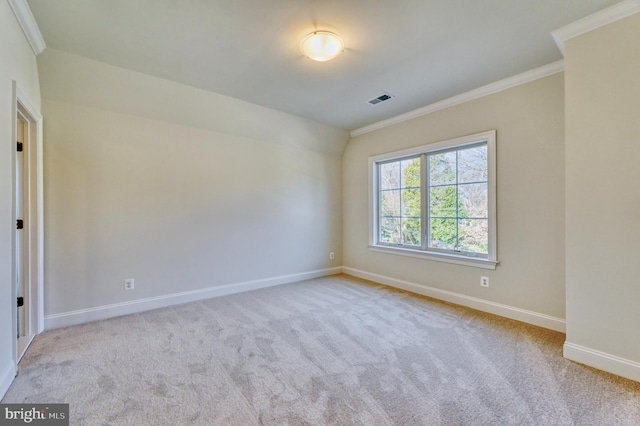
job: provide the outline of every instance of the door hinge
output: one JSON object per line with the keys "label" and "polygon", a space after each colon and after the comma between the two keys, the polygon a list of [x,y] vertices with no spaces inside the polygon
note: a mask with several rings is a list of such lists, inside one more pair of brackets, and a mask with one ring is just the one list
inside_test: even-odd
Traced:
{"label": "door hinge", "polygon": [[22,307],[24,304],[24,298],[22,297],[17,297],[17,307]]}
{"label": "door hinge", "polygon": [[23,143],[19,141],[17,143],[17,152],[22,152],[23,150]]}
{"label": "door hinge", "polygon": [[15,229],[23,229],[24,225],[23,221],[22,219],[18,219],[16,224],[17,228]]}

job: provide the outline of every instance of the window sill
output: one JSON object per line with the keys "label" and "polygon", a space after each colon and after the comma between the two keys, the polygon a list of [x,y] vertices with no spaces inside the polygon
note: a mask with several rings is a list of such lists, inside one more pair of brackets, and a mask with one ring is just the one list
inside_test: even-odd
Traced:
{"label": "window sill", "polygon": [[369,245],[370,252],[371,251],[395,255],[412,257],[461,265],[465,266],[491,270],[495,270],[497,265],[500,262],[491,260],[479,258],[474,258],[463,256],[459,256],[448,254],[437,253],[398,247],[383,246],[377,245]]}

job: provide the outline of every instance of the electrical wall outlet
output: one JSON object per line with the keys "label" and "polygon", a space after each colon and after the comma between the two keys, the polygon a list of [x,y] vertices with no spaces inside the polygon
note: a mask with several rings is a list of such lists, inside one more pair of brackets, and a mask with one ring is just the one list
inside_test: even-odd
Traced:
{"label": "electrical wall outlet", "polygon": [[334,252],[330,252],[329,255],[330,260],[334,260],[335,257]]}
{"label": "electrical wall outlet", "polygon": [[489,278],[485,276],[481,276],[480,285],[483,287],[489,287]]}
{"label": "electrical wall outlet", "polygon": [[124,282],[124,289],[125,291],[129,290],[133,290],[135,288],[134,279],[132,278],[128,279],[125,279]]}

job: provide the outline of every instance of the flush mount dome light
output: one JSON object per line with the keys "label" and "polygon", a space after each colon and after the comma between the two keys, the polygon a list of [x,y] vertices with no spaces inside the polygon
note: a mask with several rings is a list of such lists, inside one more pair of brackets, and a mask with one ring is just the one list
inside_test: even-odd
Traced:
{"label": "flush mount dome light", "polygon": [[322,62],[330,60],[342,53],[344,49],[344,44],[341,38],[335,34],[327,31],[316,31],[306,36],[301,43],[301,49],[304,55],[313,60]]}

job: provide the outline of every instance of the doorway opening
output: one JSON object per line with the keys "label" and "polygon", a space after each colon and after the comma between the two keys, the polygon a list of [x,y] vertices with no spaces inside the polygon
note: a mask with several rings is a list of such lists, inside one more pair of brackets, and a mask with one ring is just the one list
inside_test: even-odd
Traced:
{"label": "doorway opening", "polygon": [[15,359],[17,364],[35,336],[44,329],[43,289],[43,185],[42,162],[42,116],[14,81],[14,142],[14,201],[15,229],[13,237],[13,268],[14,318],[16,337],[15,342]]}

